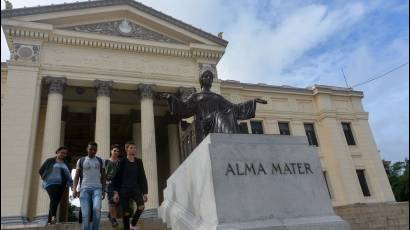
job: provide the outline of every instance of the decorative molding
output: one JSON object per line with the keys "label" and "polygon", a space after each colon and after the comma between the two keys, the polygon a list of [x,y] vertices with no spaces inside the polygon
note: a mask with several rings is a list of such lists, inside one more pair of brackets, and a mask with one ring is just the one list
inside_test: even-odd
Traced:
{"label": "decorative molding", "polygon": [[77,46],[81,46],[117,50],[121,50],[129,52],[144,53],[157,55],[196,58],[214,59],[219,60],[223,55],[225,51],[218,51],[202,49],[192,48],[184,49],[168,47],[154,46],[130,43],[113,41],[99,40],[100,39],[83,38],[72,36],[54,34],[49,36],[49,32],[40,32],[33,29],[21,28],[5,28],[5,34],[8,40],[12,40],[19,37],[37,39],[52,43],[59,44]]}
{"label": "decorative molding", "polygon": [[40,47],[39,45],[24,44],[18,43],[14,43],[11,52],[11,60],[18,61],[25,61],[38,62],[39,59]]}
{"label": "decorative molding", "polygon": [[179,99],[184,100],[185,100],[191,95],[196,92],[196,88],[194,87],[178,87],[177,90],[176,95]]}
{"label": "decorative molding", "polygon": [[49,94],[52,93],[54,93],[63,94],[64,92],[65,87],[66,83],[66,78],[64,77],[53,77],[47,76],[49,77],[45,77],[45,83],[49,85]]}
{"label": "decorative molding", "polygon": [[109,97],[111,96],[113,81],[108,81],[96,80],[94,81],[94,85],[95,87],[97,92],[97,96],[105,96]]}
{"label": "decorative molding", "polygon": [[140,123],[141,121],[141,112],[142,111],[138,110],[131,109],[131,117],[132,123]]}
{"label": "decorative molding", "polygon": [[199,78],[204,72],[209,71],[211,71],[214,76],[214,79],[218,79],[217,70],[216,71],[216,66],[215,64],[211,64],[199,63]]}
{"label": "decorative molding", "polygon": [[155,93],[154,89],[153,89],[155,85],[153,84],[138,84],[138,89],[139,95],[143,98],[153,98],[153,97]]}
{"label": "decorative molding", "polygon": [[131,0],[107,0],[105,1],[91,1],[71,3],[57,4],[53,5],[14,9],[4,10],[1,11],[1,18],[7,18],[20,16],[31,15],[53,12],[69,11],[72,10],[86,9],[98,7],[121,5],[128,5],[145,13],[181,28],[200,36],[210,40],[222,46],[226,47],[229,42],[219,37],[192,26],[179,20],[138,2]]}
{"label": "decorative molding", "polygon": [[153,31],[142,26],[136,24],[125,19],[123,20],[114,21],[99,23],[75,26],[63,28],[60,28],[66,30],[71,30],[81,32],[91,33],[95,33],[107,35],[120,36],[135,38],[146,40],[162,42],[176,43],[181,44],[181,43],[173,39],[159,33]]}

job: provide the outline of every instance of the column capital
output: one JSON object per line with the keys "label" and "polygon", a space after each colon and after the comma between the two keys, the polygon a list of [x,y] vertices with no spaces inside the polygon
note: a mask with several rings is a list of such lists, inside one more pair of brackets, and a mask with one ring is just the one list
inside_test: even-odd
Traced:
{"label": "column capital", "polygon": [[153,84],[138,84],[138,90],[137,90],[139,94],[142,98],[152,98],[155,94],[154,87],[156,86]]}
{"label": "column capital", "polygon": [[66,78],[64,77],[54,77],[48,76],[44,78],[45,82],[45,83],[49,85],[49,93],[54,93],[63,94],[66,84]]}
{"label": "column capital", "polygon": [[94,85],[95,87],[97,92],[97,96],[105,96],[109,97],[111,96],[113,81],[106,81],[96,80],[94,81]]}
{"label": "column capital", "polygon": [[131,109],[131,115],[132,123],[140,123],[141,121],[141,115],[140,110]]}

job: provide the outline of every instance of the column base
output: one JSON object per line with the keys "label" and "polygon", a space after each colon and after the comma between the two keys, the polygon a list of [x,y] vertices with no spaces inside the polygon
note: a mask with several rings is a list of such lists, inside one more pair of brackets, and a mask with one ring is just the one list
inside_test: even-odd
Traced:
{"label": "column base", "polygon": [[42,215],[34,217],[32,221],[30,222],[33,223],[40,224],[44,224],[46,225],[48,221],[48,215]]}
{"label": "column base", "polygon": [[2,215],[1,220],[1,225],[6,224],[4,225],[20,224],[24,224],[28,222],[28,217],[20,216],[7,216],[3,217]]}

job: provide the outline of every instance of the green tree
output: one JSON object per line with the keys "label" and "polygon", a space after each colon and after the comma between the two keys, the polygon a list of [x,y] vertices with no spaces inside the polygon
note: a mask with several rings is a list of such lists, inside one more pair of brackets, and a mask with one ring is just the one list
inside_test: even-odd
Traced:
{"label": "green tree", "polygon": [[399,161],[392,164],[391,161],[387,161],[383,160],[383,164],[384,166],[395,197],[396,201],[408,201],[409,199],[409,160],[407,159],[406,158],[404,162]]}

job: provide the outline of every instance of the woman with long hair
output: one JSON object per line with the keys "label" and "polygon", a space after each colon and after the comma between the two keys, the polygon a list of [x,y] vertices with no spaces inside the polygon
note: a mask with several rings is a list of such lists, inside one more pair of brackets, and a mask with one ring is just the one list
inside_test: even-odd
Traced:
{"label": "woman with long hair", "polygon": [[48,224],[55,225],[57,221],[56,214],[58,205],[65,190],[67,188],[71,186],[73,181],[71,177],[71,168],[68,163],[65,159],[68,153],[68,148],[64,146],[60,146],[56,151],[56,156],[47,159],[42,165],[39,171],[39,173],[43,182],[42,184],[44,189],[46,190],[49,196],[50,200],[49,212],[48,219]]}

